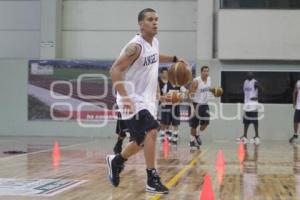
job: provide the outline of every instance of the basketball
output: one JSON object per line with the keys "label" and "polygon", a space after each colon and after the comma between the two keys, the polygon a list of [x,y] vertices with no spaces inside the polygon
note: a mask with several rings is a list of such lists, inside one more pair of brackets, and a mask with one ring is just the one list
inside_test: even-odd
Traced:
{"label": "basketball", "polygon": [[176,86],[181,86],[185,85],[191,81],[192,79],[192,73],[189,65],[181,61],[179,61],[172,65],[170,69],[168,71],[168,75],[170,83]]}
{"label": "basketball", "polygon": [[223,92],[223,89],[220,87],[214,87],[213,89],[212,87],[212,92],[215,97],[219,97],[222,96]]}
{"label": "basketball", "polygon": [[181,94],[177,91],[169,91],[168,95],[167,93],[167,98],[166,100],[168,105],[179,103],[181,100]]}
{"label": "basketball", "polygon": [[180,102],[181,100],[181,94],[179,92],[175,91],[171,92],[171,97],[172,101],[171,99],[172,104],[175,104]]}

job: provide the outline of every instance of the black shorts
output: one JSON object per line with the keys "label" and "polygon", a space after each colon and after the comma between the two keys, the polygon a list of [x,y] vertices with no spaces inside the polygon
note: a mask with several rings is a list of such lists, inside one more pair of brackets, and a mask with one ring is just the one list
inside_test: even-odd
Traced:
{"label": "black shorts", "polygon": [[161,107],[161,118],[160,122],[165,125],[171,125],[176,126],[180,125],[180,105],[177,105],[173,106],[165,106]]}
{"label": "black shorts", "polygon": [[294,123],[300,123],[300,110],[297,110],[296,108],[294,115]]}
{"label": "black shorts", "polygon": [[117,134],[121,137],[123,138],[126,137],[126,132],[130,132],[129,131],[126,124],[124,120],[121,119],[121,115],[122,114],[118,113],[118,117],[116,125],[116,132],[115,130],[116,134]]}
{"label": "black shorts", "polygon": [[253,123],[254,124],[258,124],[258,112],[256,111],[252,111],[254,112],[246,112],[244,113],[243,122],[245,124],[249,124]]}
{"label": "black shorts", "polygon": [[130,119],[128,119],[124,120],[129,130],[132,140],[136,142],[139,145],[143,143],[144,139],[146,133],[151,130],[156,129],[160,126],[159,125],[158,121],[154,119],[154,118],[148,110],[145,109],[140,111],[137,114]]}
{"label": "black shorts", "polygon": [[189,120],[189,124],[191,128],[196,128],[200,125],[208,125],[210,121],[209,106],[207,104],[203,105],[195,103],[193,103],[193,105],[195,112],[193,116],[191,112],[191,107],[189,107],[189,115],[190,119]]}

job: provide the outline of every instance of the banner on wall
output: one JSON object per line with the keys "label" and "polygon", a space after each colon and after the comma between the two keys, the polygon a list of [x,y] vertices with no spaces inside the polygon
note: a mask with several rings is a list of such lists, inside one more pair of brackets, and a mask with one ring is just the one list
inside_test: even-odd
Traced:
{"label": "banner on wall", "polygon": [[[115,96],[112,86],[112,82],[109,74],[109,70],[113,62],[114,61],[80,60],[30,60],[28,66],[28,120],[48,120],[63,121],[83,119],[84,120],[113,120],[117,118],[116,111],[117,109]],[[181,113],[182,119],[187,117],[188,113],[186,108],[182,108]],[[195,76],[195,64],[192,64],[193,74]],[[159,67],[169,67],[172,64],[164,64]]]}

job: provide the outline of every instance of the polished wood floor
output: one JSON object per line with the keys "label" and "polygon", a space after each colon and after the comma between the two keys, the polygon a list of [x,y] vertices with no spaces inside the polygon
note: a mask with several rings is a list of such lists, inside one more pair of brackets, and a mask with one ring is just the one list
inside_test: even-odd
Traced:
{"label": "polished wood floor", "polygon": [[[181,140],[177,146],[162,144],[157,145],[157,165],[163,181],[170,187],[170,195],[154,195],[145,192],[145,182],[146,178],[143,154],[139,153],[127,162],[125,169],[122,173],[120,187],[113,188],[107,178],[107,167],[105,161],[105,155],[111,153],[115,138],[108,139],[92,138],[56,138],[34,137],[0,137],[0,178],[31,179],[65,179],[88,180],[87,182],[51,197],[13,196],[0,196],[1,200],[45,199],[66,200],[76,199],[85,200],[101,199],[105,200],[130,199],[138,200],[171,199],[198,200],[204,184],[204,175],[209,175],[211,179],[211,184],[215,199],[228,200],[237,200],[300,199],[300,146],[287,144],[287,141],[263,141],[259,146],[251,144],[240,145],[233,141],[206,141],[200,150],[190,151],[187,140]],[[217,155],[221,149],[226,166],[215,168]],[[3,151],[20,150],[28,153],[16,155],[4,154]]]}

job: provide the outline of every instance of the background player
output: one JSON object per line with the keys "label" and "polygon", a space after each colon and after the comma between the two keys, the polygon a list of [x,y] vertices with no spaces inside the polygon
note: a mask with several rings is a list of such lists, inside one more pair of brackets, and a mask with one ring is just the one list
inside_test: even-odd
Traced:
{"label": "background player", "polygon": [[247,132],[250,124],[252,123],[254,126],[255,134],[254,138],[250,140],[250,143],[252,143],[259,144],[260,142],[258,131],[258,102],[259,86],[257,80],[254,79],[252,71],[247,73],[247,78],[244,82],[243,86],[244,98],[244,108],[243,106],[244,114],[243,120],[244,128],[244,135],[241,137],[236,139],[240,141],[240,142],[247,143],[249,142],[248,138],[247,137]]}
{"label": "background player", "polygon": [[300,94],[299,96],[300,88],[300,80],[298,80],[295,85],[293,93],[293,106],[295,110],[294,115],[294,134],[289,140],[290,144],[291,143],[295,142],[298,137],[298,125],[300,122]]}
{"label": "background player", "polygon": [[[201,75],[193,80],[188,95],[192,103],[189,110],[189,114],[190,118],[189,123],[191,129],[190,136],[190,146],[192,149],[197,148],[199,148],[202,143],[201,139],[200,138],[200,132],[202,132],[206,129],[209,124],[209,108],[208,103],[209,99],[209,95],[211,95],[211,80],[209,76],[209,70],[208,66],[202,66],[201,69]],[[197,128],[200,124],[199,132],[197,132]]]}
{"label": "background player", "polygon": [[[178,92],[182,93],[180,101],[182,101],[183,96],[187,89],[183,86],[175,86],[171,84],[168,80],[168,69],[163,67],[162,71],[160,84],[160,93],[162,97],[166,97],[163,102],[162,101],[160,105],[161,113],[160,136],[160,140],[163,141],[164,137],[167,136],[169,140],[170,141],[174,144],[177,144],[179,137],[178,138],[178,133],[180,122],[180,107],[179,102],[175,104],[169,103],[165,101],[167,99],[166,95],[167,96],[173,92]],[[171,128],[170,126],[172,126],[172,130]]]}

